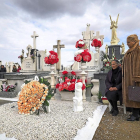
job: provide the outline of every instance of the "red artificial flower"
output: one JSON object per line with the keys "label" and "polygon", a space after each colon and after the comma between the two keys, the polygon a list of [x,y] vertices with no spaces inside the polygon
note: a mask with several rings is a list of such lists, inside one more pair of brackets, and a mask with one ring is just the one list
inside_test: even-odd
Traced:
{"label": "red artificial flower", "polygon": [[77,82],[78,84],[78,82],[82,82],[82,79],[78,79]]}
{"label": "red artificial flower", "polygon": [[68,87],[69,92],[70,91],[74,91],[75,87],[75,83],[71,83]]}
{"label": "red artificial flower", "polygon": [[61,83],[63,84],[64,89],[68,90],[68,84],[65,82]]}
{"label": "red artificial flower", "polygon": [[76,75],[76,74],[73,70],[71,73],[72,75]]}
{"label": "red artificial flower", "polygon": [[60,83],[56,84],[56,88],[59,88],[59,84]]}
{"label": "red artificial flower", "polygon": [[96,39],[94,39],[91,44],[92,46],[97,47],[98,47],[98,40]]}
{"label": "red artificial flower", "polygon": [[59,86],[59,91],[65,90],[64,89],[64,87],[62,83],[60,83]]}
{"label": "red artificial flower", "polygon": [[102,45],[100,40],[94,39],[91,44],[92,46],[97,47],[101,47]]}
{"label": "red artificial flower", "polygon": [[69,73],[67,71],[63,71],[62,74],[65,75]]}
{"label": "red artificial flower", "polygon": [[53,51],[49,51],[50,53],[49,57],[45,57],[44,61],[45,61],[46,64],[52,64],[50,65],[57,63],[59,61],[58,56],[58,54],[57,53]]}
{"label": "red artificial flower", "polygon": [[82,57],[79,53],[76,57],[76,61],[79,62],[81,62],[82,58]]}
{"label": "red artificial flower", "polygon": [[100,40],[98,40],[98,47],[101,47],[102,45]]}
{"label": "red artificial flower", "polygon": [[44,59],[45,63],[48,63],[48,57],[45,57]]}
{"label": "red artificial flower", "polygon": [[85,43],[79,43],[84,41],[80,39],[81,40],[77,41],[75,46],[76,48],[80,48],[84,47]]}
{"label": "red artificial flower", "polygon": [[8,86],[5,91],[8,91],[8,88],[11,86]]}
{"label": "red artificial flower", "polygon": [[67,77],[65,77],[65,82],[70,82],[71,80]]}
{"label": "red artificial flower", "polygon": [[84,90],[86,87],[84,83],[82,86],[82,90]]}
{"label": "red artificial flower", "polygon": [[88,62],[92,61],[91,60],[91,55],[88,50],[89,49],[85,49],[84,52],[81,53],[82,57],[83,57],[83,61]]}
{"label": "red artificial flower", "polygon": [[74,82],[75,84],[76,79],[72,79],[71,82],[71,83]]}
{"label": "red artificial flower", "polygon": [[58,54],[57,53],[53,51],[49,51],[50,53],[51,54],[56,56],[57,58],[58,56]]}
{"label": "red artificial flower", "polygon": [[85,78],[85,83],[87,83],[87,80]]}

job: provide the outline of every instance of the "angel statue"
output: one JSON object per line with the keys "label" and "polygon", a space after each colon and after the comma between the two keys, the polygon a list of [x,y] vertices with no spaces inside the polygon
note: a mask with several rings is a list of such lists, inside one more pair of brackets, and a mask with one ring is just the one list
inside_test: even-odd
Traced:
{"label": "angel statue", "polygon": [[105,53],[108,54],[108,45],[106,43],[105,49]]}
{"label": "angel statue", "polygon": [[125,46],[123,42],[121,46],[122,50],[122,54],[125,54]]}
{"label": "angel statue", "polygon": [[24,58],[24,50],[22,48],[22,55]]}
{"label": "angel statue", "polygon": [[110,15],[108,16],[110,16],[111,24],[110,29],[112,29],[112,34],[111,41],[111,45],[117,45],[120,40],[119,39],[118,37],[117,39],[117,35],[116,28],[119,26],[117,26],[119,15],[118,13],[117,20],[116,21],[112,21],[112,19]]}

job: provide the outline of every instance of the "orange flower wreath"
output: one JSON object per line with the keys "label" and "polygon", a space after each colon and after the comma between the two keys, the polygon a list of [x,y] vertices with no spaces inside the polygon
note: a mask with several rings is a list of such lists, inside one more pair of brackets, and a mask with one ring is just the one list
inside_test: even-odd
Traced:
{"label": "orange flower wreath", "polygon": [[30,82],[23,87],[20,93],[18,103],[17,101],[18,107],[18,111],[19,109],[18,113],[21,114],[32,114],[41,107],[45,100],[47,95],[48,95],[48,88],[45,84],[41,84],[37,81],[32,81]]}

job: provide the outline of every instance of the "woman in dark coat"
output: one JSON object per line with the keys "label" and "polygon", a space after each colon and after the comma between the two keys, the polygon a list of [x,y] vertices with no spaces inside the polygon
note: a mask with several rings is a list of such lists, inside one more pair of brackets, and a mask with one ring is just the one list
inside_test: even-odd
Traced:
{"label": "woman in dark coat", "polygon": [[119,67],[119,61],[117,60],[113,60],[111,64],[112,65],[112,69],[108,72],[105,82],[106,86],[105,95],[110,103],[112,107],[112,110],[109,112],[113,115],[111,116],[117,116],[119,112],[118,109],[117,105],[117,101],[120,100],[120,104],[122,104],[122,69],[123,68]]}

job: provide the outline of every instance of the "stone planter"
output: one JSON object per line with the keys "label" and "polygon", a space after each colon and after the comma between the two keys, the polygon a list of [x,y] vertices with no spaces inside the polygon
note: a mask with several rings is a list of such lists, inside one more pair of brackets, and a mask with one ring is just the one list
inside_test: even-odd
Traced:
{"label": "stone planter", "polygon": [[1,91],[0,93],[0,97],[8,98],[12,98],[16,97],[18,93],[16,92],[7,92]]}
{"label": "stone planter", "polygon": [[72,101],[73,101],[73,96],[74,98],[75,94],[74,92],[64,91],[59,91],[59,92],[61,96],[61,100]]}

